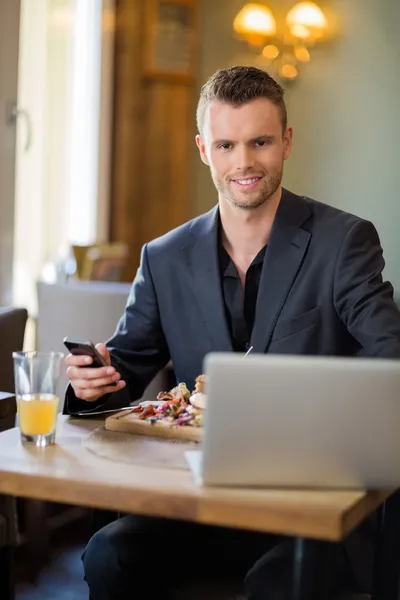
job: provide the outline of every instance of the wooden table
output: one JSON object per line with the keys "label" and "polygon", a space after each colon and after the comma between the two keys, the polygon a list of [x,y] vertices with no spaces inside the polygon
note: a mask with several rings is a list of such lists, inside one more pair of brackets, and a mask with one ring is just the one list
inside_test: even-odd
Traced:
{"label": "wooden table", "polygon": [[384,503],[392,495],[388,492],[339,491],[246,490],[197,487],[190,471],[154,468],[119,463],[96,456],[82,445],[83,438],[103,424],[103,420],[77,419],[60,415],[57,434],[57,444],[46,449],[20,445],[19,429],[13,429],[0,434],[0,493],[44,500],[120,511],[182,519],[196,522],[262,531],[316,540],[339,541]]}

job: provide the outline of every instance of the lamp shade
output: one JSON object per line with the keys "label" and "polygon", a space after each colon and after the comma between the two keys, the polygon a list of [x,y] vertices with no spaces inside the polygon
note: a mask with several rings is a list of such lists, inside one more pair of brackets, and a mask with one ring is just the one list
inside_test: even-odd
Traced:
{"label": "lamp shade", "polygon": [[269,8],[259,3],[248,3],[241,9],[234,19],[233,28],[236,34],[245,39],[250,43],[259,44],[264,42],[266,38],[276,35],[276,23],[273,14]]}
{"label": "lamp shade", "polygon": [[286,22],[290,30],[295,37],[302,38],[317,38],[322,37],[327,28],[327,20],[322,10],[316,3],[309,1],[302,1],[297,3],[296,3],[288,13],[286,18]]}

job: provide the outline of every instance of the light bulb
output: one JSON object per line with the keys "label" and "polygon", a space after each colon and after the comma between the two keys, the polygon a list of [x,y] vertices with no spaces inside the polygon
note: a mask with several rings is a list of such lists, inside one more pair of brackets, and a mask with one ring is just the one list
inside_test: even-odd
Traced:
{"label": "light bulb", "polygon": [[279,54],[279,50],[276,46],[272,45],[268,45],[263,48],[262,55],[267,59],[272,61],[276,59]]}
{"label": "light bulb", "polygon": [[294,54],[297,60],[301,62],[309,62],[311,57],[310,58],[310,53],[308,49],[304,46],[300,45],[298,45],[294,47]]}
{"label": "light bulb", "polygon": [[295,65],[291,64],[286,64],[286,63],[281,66],[279,71],[282,77],[286,79],[290,79],[291,80],[296,78],[298,74],[298,71]]}

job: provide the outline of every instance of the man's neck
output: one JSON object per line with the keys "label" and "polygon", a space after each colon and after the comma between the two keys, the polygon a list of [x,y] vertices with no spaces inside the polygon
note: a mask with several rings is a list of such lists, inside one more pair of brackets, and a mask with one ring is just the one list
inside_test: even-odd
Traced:
{"label": "man's neck", "polygon": [[258,253],[268,242],[272,227],[282,194],[282,186],[262,205],[256,209],[246,210],[234,207],[223,198],[219,198],[219,203],[222,232],[222,243],[232,258],[236,257],[245,262],[250,261],[249,264]]}

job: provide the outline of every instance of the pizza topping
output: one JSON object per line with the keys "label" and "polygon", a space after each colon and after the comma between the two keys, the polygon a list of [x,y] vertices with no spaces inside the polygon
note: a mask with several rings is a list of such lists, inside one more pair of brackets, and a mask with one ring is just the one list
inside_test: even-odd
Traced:
{"label": "pizza topping", "polygon": [[154,407],[151,405],[149,405],[144,408],[142,413],[139,415],[139,419],[144,420],[148,419],[150,417],[154,417],[156,413],[155,412]]}
{"label": "pizza topping", "polygon": [[197,377],[195,381],[195,392],[204,393],[205,377],[206,376],[202,374]]}
{"label": "pizza topping", "polygon": [[173,399],[173,395],[169,392],[161,391],[157,396],[157,400],[164,400],[166,401],[171,400]]}
{"label": "pizza topping", "polygon": [[153,403],[148,401],[141,403],[137,406],[133,407],[131,412],[137,414],[140,420],[145,420],[149,423],[171,424],[181,426],[194,426],[198,427],[203,426],[203,411],[205,407],[204,380],[204,376],[202,375],[196,379],[196,390],[191,394],[185,383],[181,383],[169,391],[162,391],[157,396],[157,401]]}
{"label": "pizza topping", "polygon": [[190,401],[191,405],[199,409],[204,410],[206,407],[206,396],[204,393],[198,392],[194,392],[190,398]]}

